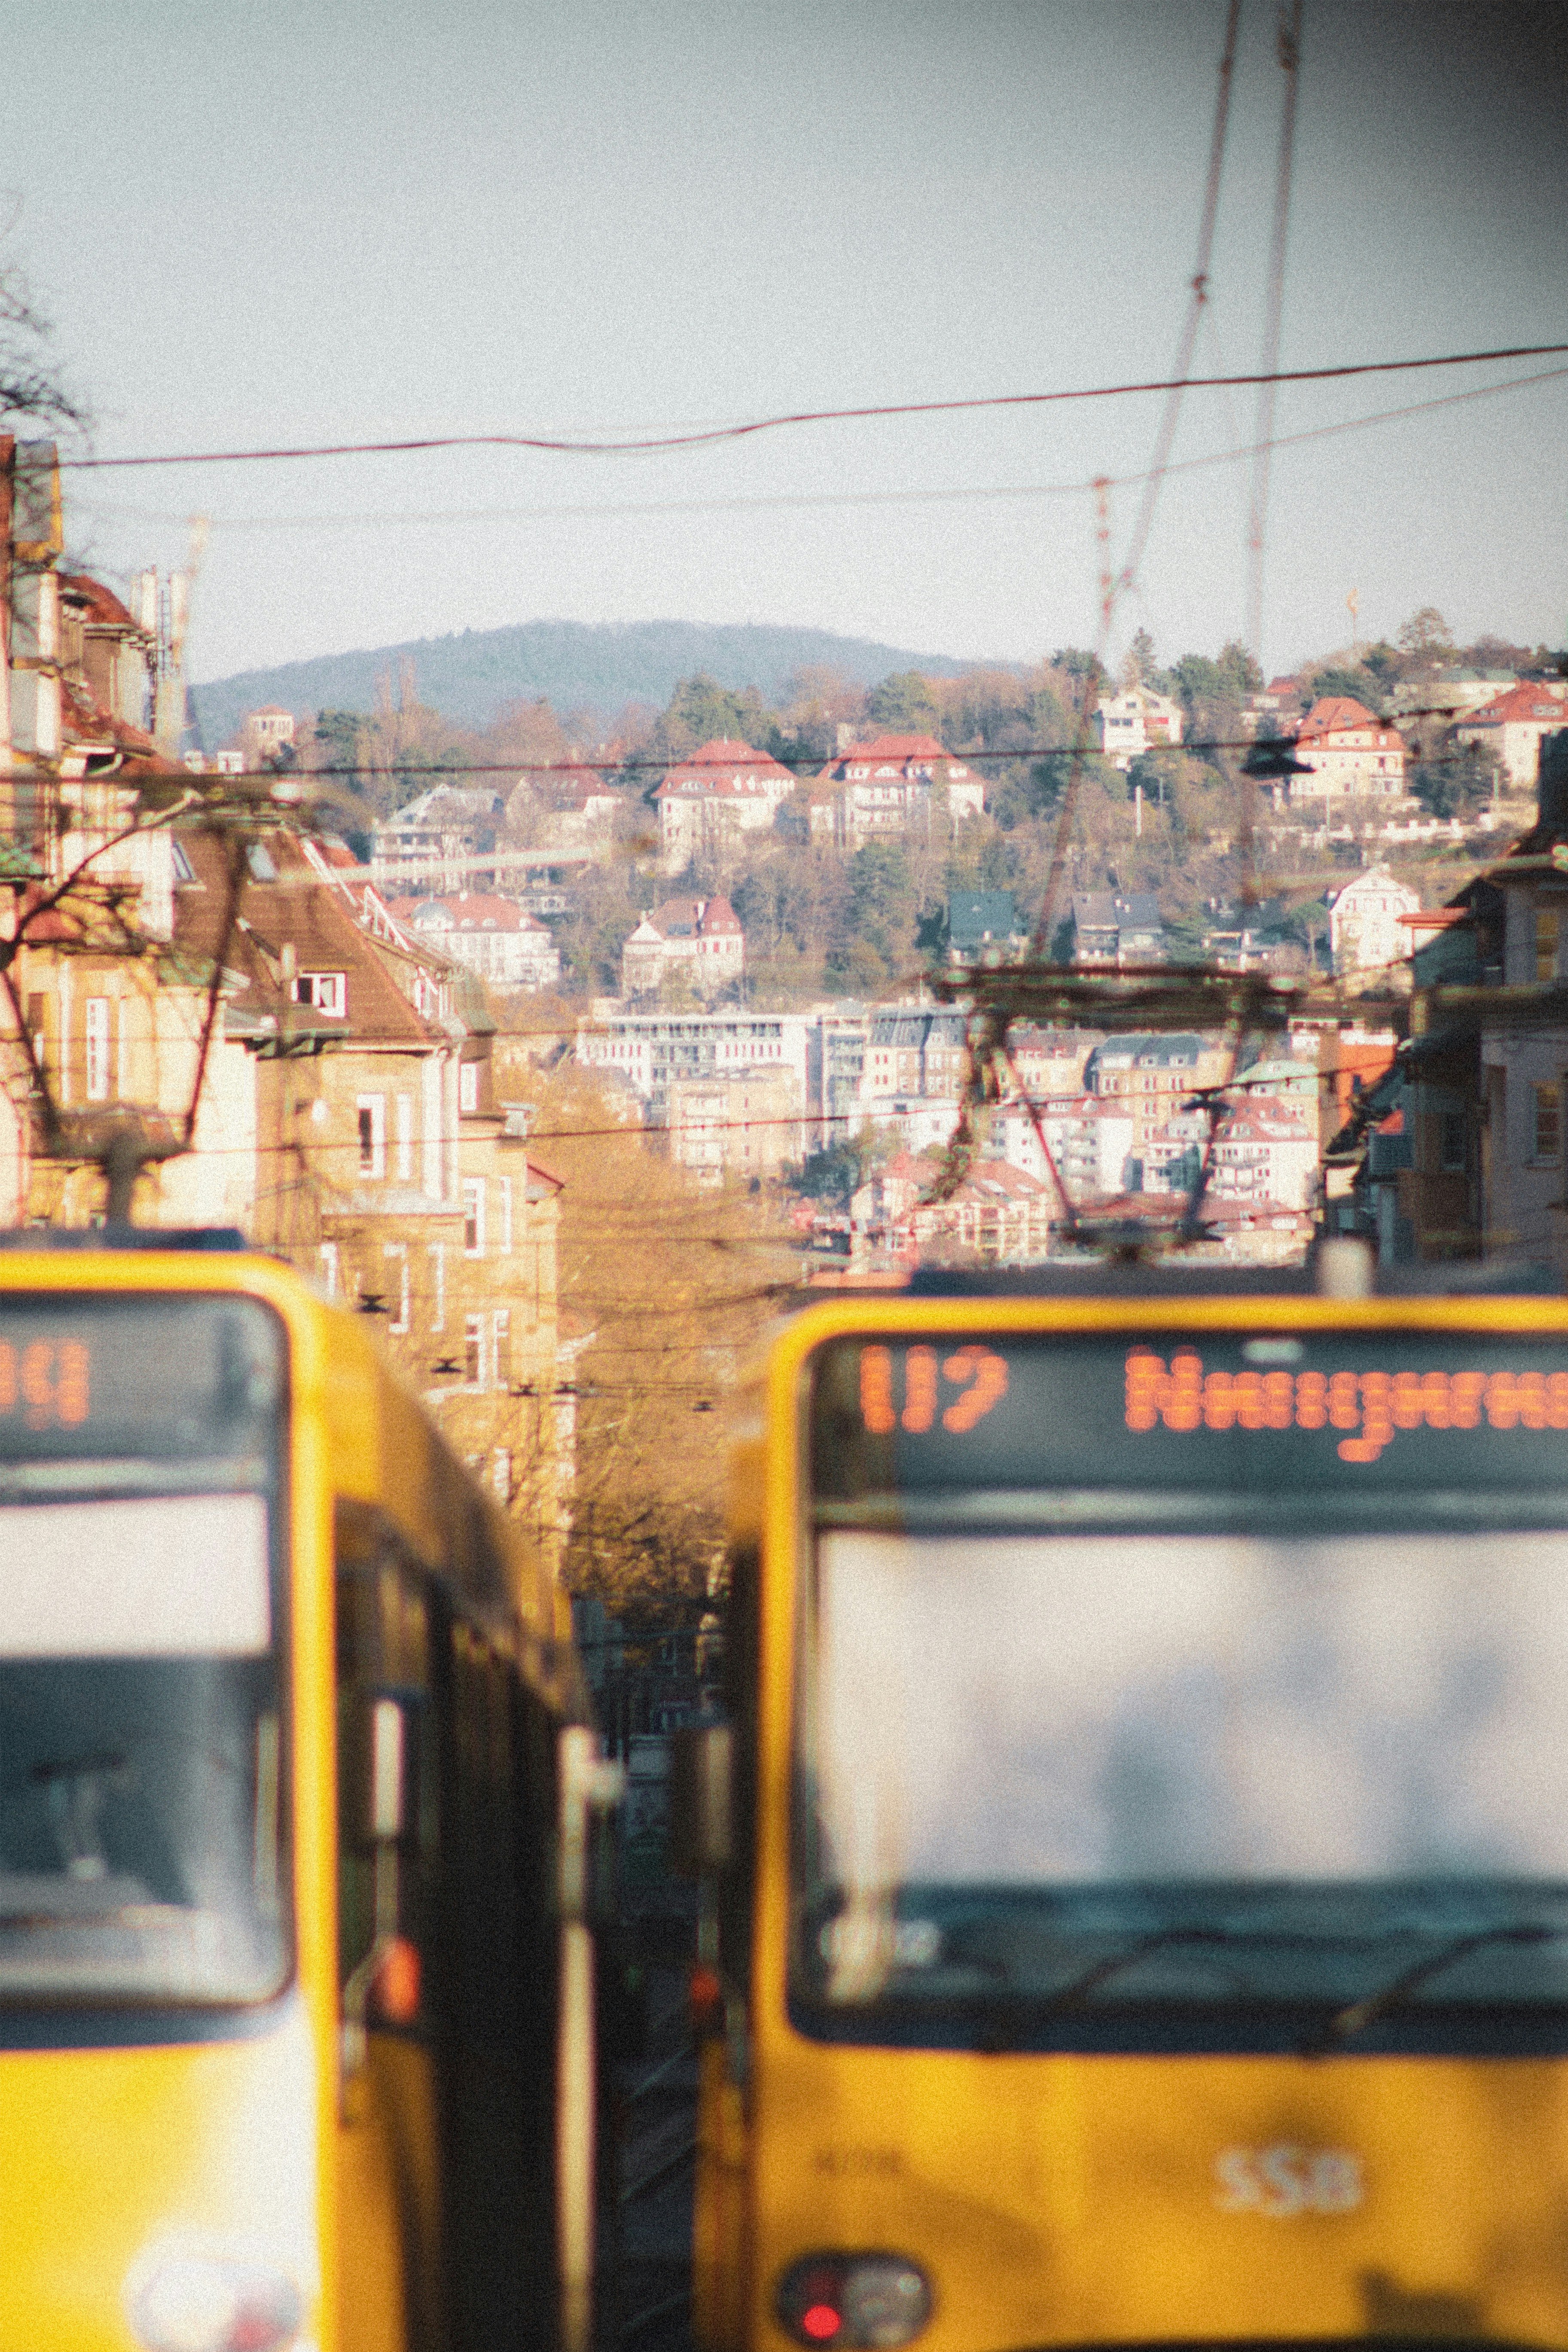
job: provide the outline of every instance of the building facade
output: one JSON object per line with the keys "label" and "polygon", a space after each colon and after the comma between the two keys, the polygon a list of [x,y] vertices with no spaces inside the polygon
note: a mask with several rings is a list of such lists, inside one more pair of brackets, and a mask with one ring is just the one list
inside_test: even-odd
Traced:
{"label": "building facade", "polygon": [[1184,714],[1181,702],[1145,688],[1134,688],[1101,699],[1096,707],[1094,722],[1097,732],[1097,748],[1119,771],[1126,772],[1136,759],[1152,750],[1175,747],[1182,742]]}
{"label": "building facade", "polygon": [[885,735],[848,748],[821,771],[811,795],[808,818],[813,839],[851,852],[876,838],[934,840],[943,811],[952,827],[984,812],[984,785],[973,771],[930,734]]}
{"label": "building facade", "polygon": [[666,873],[678,873],[697,856],[721,863],[732,855],[741,836],[771,828],[780,807],[795,789],[795,778],[775,760],[738,740],[714,739],[668,769],[653,796],[659,821],[661,863]]}
{"label": "building facade", "polygon": [[744,931],[727,897],[671,899],[653,909],[628,937],[621,954],[622,994],[630,997],[657,993],[671,980],[681,976],[696,994],[709,996],[742,977],[744,968]]}
{"label": "building facade", "polygon": [[1352,799],[1393,799],[1405,795],[1405,745],[1398,732],[1350,697],[1329,697],[1317,699],[1293,736],[1293,751],[1312,772],[1290,775],[1286,782],[1290,803]]}

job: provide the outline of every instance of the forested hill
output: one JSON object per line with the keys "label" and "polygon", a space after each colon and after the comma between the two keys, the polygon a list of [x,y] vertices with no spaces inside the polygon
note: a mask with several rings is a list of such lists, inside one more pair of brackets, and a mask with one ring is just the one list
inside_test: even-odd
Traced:
{"label": "forested hill", "polygon": [[814,629],[758,625],[719,626],[673,621],[615,625],[539,621],[327,656],[233,675],[192,689],[204,742],[210,751],[226,741],[246,711],[271,702],[305,717],[324,708],[372,711],[377,674],[392,671],[395,689],[399,659],[413,658],[418,700],[461,725],[485,726],[510,702],[545,697],[561,715],[586,706],[608,718],[630,699],[664,707],[679,680],[702,671],[734,691],[753,685],[771,701],[794,672],[809,666],[835,669],[868,688],[891,672],[917,668],[936,677],[959,675],[965,663]]}

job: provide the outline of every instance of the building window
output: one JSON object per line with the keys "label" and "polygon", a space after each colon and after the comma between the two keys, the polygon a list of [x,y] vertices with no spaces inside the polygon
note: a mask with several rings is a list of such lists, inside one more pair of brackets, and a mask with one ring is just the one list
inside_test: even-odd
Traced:
{"label": "building window", "polygon": [[320,1245],[318,1254],[322,1285],[328,1298],[336,1298],[339,1287],[339,1255],[337,1244],[326,1243]]}
{"label": "building window", "polygon": [[359,1173],[380,1181],[385,1174],[385,1097],[379,1095],[361,1095],[356,1099]]}
{"label": "building window", "polygon": [[107,1101],[110,1091],[110,999],[88,999],[85,1003],[85,1084],[87,1099],[90,1101]]}
{"label": "building window", "polygon": [[406,1334],[411,1327],[411,1285],[407,1244],[385,1244],[384,1247],[384,1258],[394,1276],[396,1286],[397,1303],[394,1317],[386,1326],[390,1334]]}
{"label": "building window", "polygon": [[1535,978],[1538,982],[1549,982],[1556,978],[1559,929],[1559,915],[1555,907],[1550,908],[1538,907],[1535,911]]}
{"label": "building window", "polygon": [[499,1179],[501,1231],[500,1248],[502,1255],[510,1255],[513,1246],[512,1213],[512,1180],[509,1177]]}
{"label": "building window", "polygon": [[483,1179],[464,1180],[462,1190],[464,1222],[464,1254],[473,1258],[485,1255],[485,1190]]}
{"label": "building window", "polygon": [[1468,1122],[1465,1114],[1461,1112],[1441,1114],[1439,1143],[1439,1167],[1441,1172],[1463,1173],[1468,1166]]}
{"label": "building window", "polygon": [[483,1334],[482,1317],[469,1314],[465,1319],[464,1359],[464,1378],[466,1384],[476,1387],[483,1384]]}
{"label": "building window", "polygon": [[470,1060],[462,1062],[459,1070],[459,1111],[465,1115],[477,1113],[479,1109],[479,1067],[478,1063]]}
{"label": "building window", "polygon": [[427,1244],[432,1266],[433,1285],[433,1305],[431,1328],[433,1334],[444,1332],[446,1318],[446,1252],[444,1244]]}
{"label": "building window", "polygon": [[1538,1164],[1553,1164],[1560,1159],[1562,1137],[1562,1087],[1557,1081],[1533,1084],[1531,1088],[1531,1158]]}
{"label": "building window", "polygon": [[495,1310],[492,1318],[492,1366],[494,1381],[499,1388],[509,1389],[511,1381],[510,1310]]}
{"label": "building window", "polygon": [[491,1465],[491,1490],[495,1500],[504,1507],[510,1503],[511,1492],[511,1454],[507,1449],[496,1449],[492,1455]]}
{"label": "building window", "polygon": [[395,1099],[396,1145],[396,1177],[400,1183],[411,1183],[414,1177],[414,1097],[408,1095],[399,1095]]}
{"label": "building window", "polygon": [[342,1017],[346,1011],[346,976],[342,972],[302,972],[297,975],[294,985],[294,998],[297,1003],[310,1005],[328,1015]]}

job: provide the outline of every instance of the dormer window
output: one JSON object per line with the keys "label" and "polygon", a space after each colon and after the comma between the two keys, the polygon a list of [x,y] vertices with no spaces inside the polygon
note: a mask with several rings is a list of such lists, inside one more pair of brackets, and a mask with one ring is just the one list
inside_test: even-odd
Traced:
{"label": "dormer window", "polygon": [[346,1012],[346,975],[342,972],[313,971],[298,973],[294,982],[294,1001],[301,1004],[310,1005],[322,1013],[334,1017],[343,1017]]}

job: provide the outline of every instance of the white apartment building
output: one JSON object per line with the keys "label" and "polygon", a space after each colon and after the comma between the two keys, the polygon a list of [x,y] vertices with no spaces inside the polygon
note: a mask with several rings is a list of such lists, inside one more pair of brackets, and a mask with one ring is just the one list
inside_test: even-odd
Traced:
{"label": "white apartment building", "polygon": [[727,897],[671,900],[655,908],[629,935],[622,950],[622,991],[627,996],[656,993],[673,974],[683,973],[699,995],[710,995],[728,982],[740,978],[744,969],[744,933]]}
{"label": "white apartment building", "polygon": [[714,739],[669,769],[652,797],[659,816],[661,859],[666,873],[677,873],[697,854],[717,858],[731,852],[740,835],[769,829],[777,811],[795,788],[795,777],[773,758],[738,740]]}
{"label": "white apartment building", "polygon": [[1139,687],[1102,699],[1096,707],[1097,748],[1118,770],[1126,771],[1136,758],[1152,750],[1170,748],[1181,744],[1184,714],[1180,701]]}
{"label": "white apartment building", "polygon": [[[1115,1103],[1084,1094],[1040,1109],[1040,1127],[1059,1175],[1074,1206],[1121,1192],[1126,1186],[1135,1132],[1133,1119]],[[1021,1105],[1005,1105],[992,1113],[986,1154],[1049,1184],[1049,1168],[1033,1119]]]}
{"label": "white apartment building", "polygon": [[984,812],[984,787],[973,772],[929,734],[884,735],[848,748],[821,771],[811,796],[809,820],[811,836],[851,852],[873,838],[901,838],[911,831],[917,838],[928,835],[941,793],[945,792],[949,819],[955,825]]}
{"label": "white apartment building", "polygon": [[666,1124],[671,1084],[738,1076],[746,1072],[772,1070],[794,1073],[800,1104],[806,1102],[806,1016],[747,1013],[636,1013],[604,1005],[579,1026],[575,1055],[582,1066],[620,1077],[642,1104],[651,1124]]}
{"label": "white apartment building", "polygon": [[1405,746],[1398,733],[1350,697],[1326,697],[1316,701],[1302,722],[1290,748],[1312,772],[1293,774],[1287,781],[1291,803],[1319,799],[1393,798],[1405,794]]}
{"label": "white apartment building", "polygon": [[1453,731],[1456,742],[1490,751],[1496,755],[1509,788],[1521,794],[1534,793],[1542,739],[1568,725],[1568,680],[1555,679],[1524,681],[1458,723]]}
{"label": "white apartment building", "polygon": [[1401,962],[1409,953],[1410,935],[1405,918],[1420,910],[1420,894],[1396,880],[1385,866],[1369,866],[1332,898],[1330,908],[1331,952],[1334,971],[1341,976],[1370,973]]}
{"label": "white apartment building", "polygon": [[499,986],[535,991],[552,988],[560,982],[561,955],[547,927],[510,900],[478,892],[445,898],[392,900],[388,910],[438,951]]}

